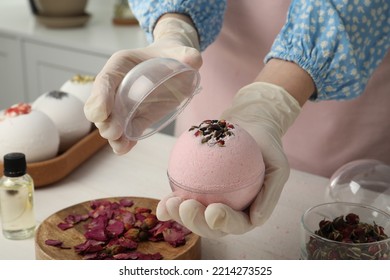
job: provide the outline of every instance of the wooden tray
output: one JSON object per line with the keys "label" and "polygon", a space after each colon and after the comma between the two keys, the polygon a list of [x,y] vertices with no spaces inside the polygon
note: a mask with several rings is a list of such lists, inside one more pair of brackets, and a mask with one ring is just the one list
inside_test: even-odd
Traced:
{"label": "wooden tray", "polygon": [[[81,243],[85,241],[83,234],[83,222],[72,228],[64,231],[58,228],[57,224],[61,222],[70,214],[82,214],[87,213],[90,209],[90,200],[64,209],[52,215],[42,222],[38,228],[35,235],[35,251],[36,259],[41,260],[80,260],[83,258],[72,249],[63,249],[46,245],[45,240],[50,239],[61,240],[65,246],[73,246]],[[165,242],[140,242],[137,250],[143,253],[148,253],[152,254],[158,252],[162,255],[164,260],[180,259],[181,260],[200,259],[200,250],[201,240],[199,236],[192,233],[186,236],[186,244],[175,248]],[[145,207],[151,209],[154,214],[158,200],[149,198],[129,197],[134,203],[134,207]],[[122,197],[106,198],[112,201],[119,201]]]}
{"label": "wooden tray", "polygon": [[[27,171],[32,177],[34,181],[35,187],[41,187],[49,185],[62,179],[71,173],[75,169],[93,155],[107,143],[107,140],[101,137],[97,129],[94,130],[70,148],[68,150],[54,158],[45,161],[30,163],[27,164]],[[0,175],[3,175],[3,163],[0,161]]]}

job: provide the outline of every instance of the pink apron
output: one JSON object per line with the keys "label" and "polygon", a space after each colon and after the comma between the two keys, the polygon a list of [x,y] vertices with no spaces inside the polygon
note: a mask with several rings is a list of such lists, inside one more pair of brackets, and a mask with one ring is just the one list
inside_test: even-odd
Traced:
{"label": "pink apron", "polygon": [[[288,157],[292,168],[328,177],[343,164],[356,159],[375,158],[390,164],[390,52],[372,77],[364,95],[355,100],[346,101],[306,102],[299,117],[283,138],[284,149]],[[183,112],[176,122],[176,135],[180,134],[194,124],[199,124],[203,119],[219,118],[224,109],[230,106],[232,98],[240,88],[252,82],[263,66],[263,59],[269,50],[275,37],[284,23],[286,14],[290,1],[276,0],[272,1],[266,0],[229,0],[223,28],[218,38],[203,54],[204,63],[200,71],[202,79],[202,91]]]}

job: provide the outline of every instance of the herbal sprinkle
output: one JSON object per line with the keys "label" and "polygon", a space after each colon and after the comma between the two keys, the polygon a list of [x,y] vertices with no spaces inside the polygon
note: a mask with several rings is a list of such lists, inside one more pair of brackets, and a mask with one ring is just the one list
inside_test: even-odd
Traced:
{"label": "herbal sprinkle", "polygon": [[95,76],[88,75],[84,75],[78,74],[71,78],[71,82],[75,83],[84,84],[94,82],[95,78]]}
{"label": "herbal sprinkle", "polygon": [[200,125],[196,126],[192,126],[188,131],[195,131],[194,134],[197,137],[201,137],[201,144],[207,143],[210,147],[216,144],[221,147],[225,146],[225,142],[226,138],[234,135],[235,134],[231,131],[235,128],[233,124],[229,123],[225,120],[204,120]]}
{"label": "herbal sprinkle", "polygon": [[[308,259],[327,260],[336,260],[340,259],[347,260],[367,259],[366,260],[390,259],[390,241],[377,243],[378,241],[382,241],[389,238],[384,232],[384,228],[374,222],[371,224],[360,222],[360,217],[352,212],[344,217],[343,215],[335,218],[333,221],[325,219],[319,222],[319,229],[315,231],[316,235],[335,242],[328,242],[322,239],[311,236],[309,241],[306,245],[308,255]],[[351,245],[351,243],[356,245]]]}

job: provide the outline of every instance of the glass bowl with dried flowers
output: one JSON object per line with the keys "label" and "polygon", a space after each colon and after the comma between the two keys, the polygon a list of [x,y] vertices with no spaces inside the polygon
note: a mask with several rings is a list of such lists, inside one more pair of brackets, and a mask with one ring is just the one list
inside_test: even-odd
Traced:
{"label": "glass bowl with dried flowers", "polygon": [[371,206],[357,203],[341,202],[331,202],[314,206],[309,209],[302,215],[301,224],[301,259],[322,260],[390,260],[390,214]]}

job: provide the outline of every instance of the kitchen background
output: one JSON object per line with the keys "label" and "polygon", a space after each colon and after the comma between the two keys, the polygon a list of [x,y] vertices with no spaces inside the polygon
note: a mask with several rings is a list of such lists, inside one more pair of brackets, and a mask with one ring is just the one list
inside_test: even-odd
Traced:
{"label": "kitchen background", "polygon": [[[114,22],[117,5],[127,1],[113,0],[88,0],[84,13],[91,15],[84,26],[69,28],[51,28],[42,23],[42,17],[35,16],[28,0],[1,0],[0,6],[0,111],[14,104],[21,102],[31,102],[45,92],[58,89],[68,80],[76,74],[89,75],[96,75],[104,65],[107,60],[114,52],[122,49],[143,47],[147,44],[144,34],[137,24],[118,24]],[[173,125],[162,131],[171,134],[173,129]]]}

